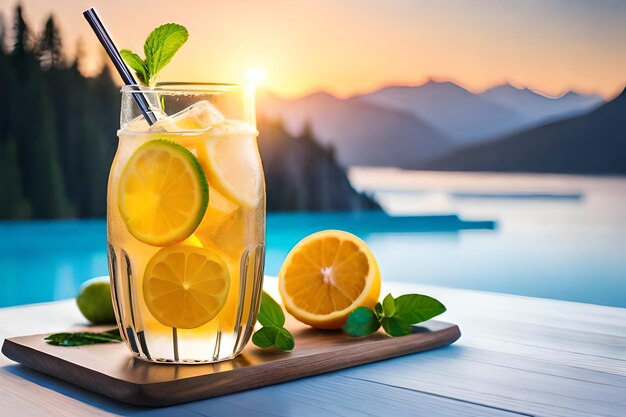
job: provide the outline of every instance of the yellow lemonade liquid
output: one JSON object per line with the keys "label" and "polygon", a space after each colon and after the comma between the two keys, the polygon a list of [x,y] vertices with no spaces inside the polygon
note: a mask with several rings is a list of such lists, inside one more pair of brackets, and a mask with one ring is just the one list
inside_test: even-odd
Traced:
{"label": "yellow lemonade liquid", "polygon": [[[260,302],[264,262],[265,218],[265,193],[263,173],[256,143],[256,130],[242,122],[225,120],[209,128],[195,125],[195,119],[185,115],[176,119],[169,119],[150,128],[140,120],[118,131],[119,145],[109,176],[107,217],[109,264],[116,315],[125,341],[135,356],[152,361],[191,363],[220,361],[231,358],[241,351],[251,336]],[[186,172],[171,171],[182,167],[177,157],[193,166],[197,160],[208,185],[208,205],[195,229],[177,235],[174,242],[161,243],[160,236],[169,233],[168,222],[150,213],[151,198],[160,199],[159,191],[146,197],[127,197],[128,192],[148,192],[162,181],[172,181],[171,189],[188,199],[192,182],[185,182],[177,177],[194,177]],[[141,212],[142,221],[124,217],[124,210]],[[144,238],[134,228],[153,230],[149,238]],[[195,215],[173,213],[173,224],[183,217],[191,218]],[[189,203],[174,201],[182,212],[188,209]],[[144,179],[141,175],[159,177],[152,181]],[[145,152],[154,144],[157,153]],[[145,204],[149,207],[143,211],[135,206]],[[125,178],[133,173],[140,181]],[[204,269],[191,269],[204,262]],[[169,172],[162,178],[157,176],[161,172]],[[149,170],[150,174],[143,174],[141,170]],[[168,261],[159,265],[160,258]],[[141,159],[142,151],[148,156]]]}

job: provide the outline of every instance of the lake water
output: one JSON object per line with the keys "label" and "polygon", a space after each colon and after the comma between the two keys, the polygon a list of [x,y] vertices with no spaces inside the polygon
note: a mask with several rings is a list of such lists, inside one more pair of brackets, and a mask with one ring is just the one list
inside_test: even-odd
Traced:
{"label": "lake water", "polygon": [[626,178],[603,178],[576,176],[462,173],[429,173],[388,169],[352,169],[351,180],[356,186],[374,194],[389,213],[399,215],[457,212],[464,219],[491,219],[497,222],[496,231],[466,231],[455,233],[376,236],[370,242],[388,271],[398,271],[392,275],[396,280],[421,282],[434,285],[474,289],[626,307]]}
{"label": "lake water", "polygon": [[[268,215],[266,273],[276,275],[287,252],[299,239],[317,230],[339,228],[353,232],[366,240],[376,254],[385,280],[405,281],[459,288],[467,288],[626,307],[626,179],[528,175],[430,173],[367,168],[350,170],[350,178],[357,187],[373,194],[393,217],[380,213],[280,213]],[[74,297],[80,284],[90,277],[107,274],[105,223],[100,220],[86,221],[0,222],[0,307]]]}

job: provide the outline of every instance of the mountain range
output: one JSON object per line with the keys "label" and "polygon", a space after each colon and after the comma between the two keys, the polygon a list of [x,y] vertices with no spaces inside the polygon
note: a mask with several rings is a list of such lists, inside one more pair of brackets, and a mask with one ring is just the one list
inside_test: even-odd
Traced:
{"label": "mountain range", "polygon": [[626,89],[617,98],[587,113],[533,128],[504,138],[497,141],[471,146],[426,163],[416,164],[414,168],[434,170],[564,173],[577,174],[603,174],[622,175],[626,174]]}
{"label": "mountain range", "polygon": [[553,120],[557,120],[586,112],[603,103],[602,97],[571,92],[557,98],[550,98],[527,89],[520,89],[508,84],[497,86],[479,94],[473,93],[454,83],[430,81],[420,86],[397,86],[385,87],[368,94],[342,99],[325,92],[319,92],[297,99],[283,99],[266,91],[259,94],[257,106],[259,114],[275,120],[281,120],[289,133],[297,136],[306,126],[310,126],[314,134],[322,144],[333,147],[341,164],[407,167],[433,160],[466,146],[482,143]]}
{"label": "mountain range", "polygon": [[500,105],[505,106],[517,112],[524,124],[526,128],[531,124],[541,124],[561,118],[565,116],[569,117],[584,113],[604,103],[602,97],[593,94],[587,95],[571,91],[557,98],[552,98],[533,91],[527,88],[518,88],[508,84],[503,84],[498,86],[491,88],[480,94],[480,96]]}
{"label": "mountain range", "polygon": [[455,146],[446,136],[421,119],[406,112],[386,108],[354,99],[343,100],[322,91],[296,100],[285,100],[266,92],[258,95],[258,114],[273,120],[282,120],[286,130],[293,136],[298,136],[308,128],[321,144],[333,148],[336,156],[342,165],[411,166],[416,161],[425,161],[442,155],[452,150]]}
{"label": "mountain range", "polygon": [[515,128],[521,123],[520,116],[513,108],[494,102],[480,95],[474,94],[452,82],[437,82],[431,81],[418,87],[396,86],[386,87],[372,93],[358,97],[358,101],[377,104],[386,108],[406,111],[424,120],[441,131],[449,138],[459,144],[473,143],[500,135],[505,132]]}
{"label": "mountain range", "polygon": [[521,130],[548,120],[583,112],[602,102],[602,98],[595,95],[588,96],[574,92],[570,92],[558,98],[550,98],[525,88],[517,88],[509,84],[499,85],[479,94],[475,94],[452,82],[440,82],[430,81],[420,86],[414,87],[401,86],[395,87],[386,87],[358,98],[362,101],[377,104],[388,108],[407,111],[423,119],[441,131],[454,141],[460,144],[478,143],[499,137],[517,130]]}

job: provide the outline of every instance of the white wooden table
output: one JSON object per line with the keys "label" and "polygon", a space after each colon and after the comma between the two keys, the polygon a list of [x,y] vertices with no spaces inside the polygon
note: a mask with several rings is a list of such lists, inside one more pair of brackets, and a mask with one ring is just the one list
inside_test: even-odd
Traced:
{"label": "white wooden table", "polygon": [[[5,416],[230,416],[449,416],[626,416],[626,309],[622,309],[551,300],[387,282],[383,289],[383,295],[390,291],[395,295],[411,292],[425,293],[440,298],[449,309],[441,319],[459,324],[463,335],[459,341],[449,347],[231,395],[162,409],[140,408],[119,403],[20,366],[0,355],[0,415]],[[73,300],[28,306],[0,309],[0,337],[60,331],[82,324],[83,320]],[[275,279],[267,279],[266,288],[275,289]]]}

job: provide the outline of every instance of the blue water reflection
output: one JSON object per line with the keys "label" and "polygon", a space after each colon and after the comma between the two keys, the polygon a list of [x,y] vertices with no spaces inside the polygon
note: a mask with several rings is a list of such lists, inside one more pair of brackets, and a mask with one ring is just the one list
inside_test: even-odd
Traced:
{"label": "blue water reflection", "polygon": [[[425,209],[434,192],[396,190],[378,191],[377,196],[390,211],[413,215],[406,217],[390,217],[382,213],[341,214],[335,213],[268,214],[266,273],[276,275],[287,252],[299,240],[314,231],[333,228],[351,231],[366,240],[376,254],[385,280],[413,282],[450,287],[474,289],[626,307],[626,224],[623,220],[626,206],[626,181],[606,180],[605,187],[593,183],[591,189],[583,187],[580,198],[492,198],[488,195],[470,196],[446,192],[447,211],[461,215],[416,216],[414,208]],[[0,222],[0,307],[55,300],[73,297],[81,283],[90,277],[107,274],[105,222],[93,221]],[[481,221],[465,222],[460,219],[476,219]]]}

